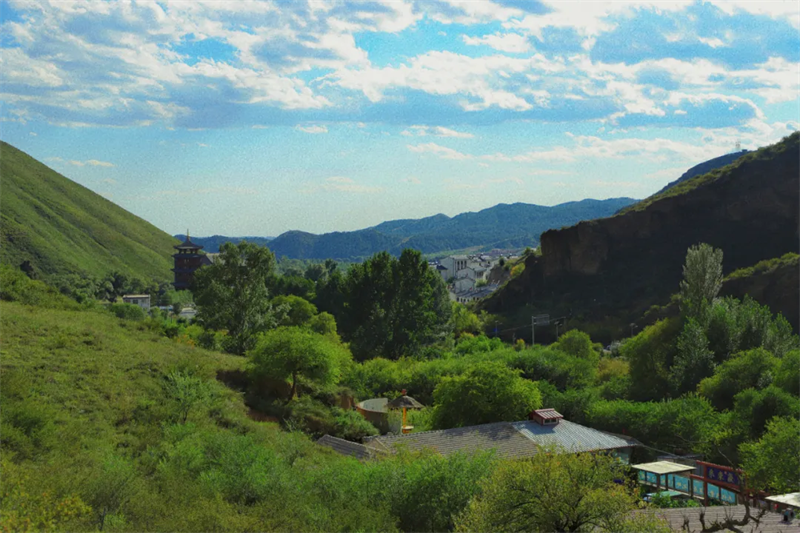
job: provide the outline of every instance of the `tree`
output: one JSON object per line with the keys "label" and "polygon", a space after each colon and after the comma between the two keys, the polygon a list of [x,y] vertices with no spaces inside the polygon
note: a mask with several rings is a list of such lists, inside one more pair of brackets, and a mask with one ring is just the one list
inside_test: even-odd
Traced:
{"label": "tree", "polygon": [[612,456],[605,454],[569,454],[554,448],[538,453],[530,459],[503,463],[481,484],[481,490],[456,520],[456,531],[539,532],[612,531],[648,531],[669,532],[669,526],[652,515],[631,513],[637,509],[637,498],[630,488],[614,481],[624,477],[621,464]]}
{"label": "tree", "polygon": [[643,401],[665,398],[668,394],[670,386],[669,381],[669,371],[675,356],[676,344],[675,340],[679,334],[681,326],[680,320],[676,318],[672,318],[659,321],[652,325],[645,328],[637,335],[623,344],[620,349],[621,356],[629,362],[631,383],[630,395],[632,400]]}
{"label": "tree", "polygon": [[794,418],[781,417],[774,418],[767,423],[767,431],[758,442],[745,443],[740,446],[741,463],[744,470],[749,488],[759,490],[765,489],[778,494],[800,491],[800,421]]}
{"label": "tree", "polygon": [[167,376],[167,381],[165,385],[165,392],[176,404],[177,417],[181,423],[186,423],[190,412],[195,408],[209,403],[214,398],[214,392],[210,384],[203,379],[184,372],[174,371]]}
{"label": "tree", "polygon": [[722,265],[723,253],[721,249],[716,249],[705,243],[689,247],[683,269],[683,280],[680,284],[681,301],[680,305],[683,316],[697,318],[704,326],[707,312],[718,294],[722,284]]}
{"label": "tree", "polygon": [[715,367],[713,353],[708,348],[708,340],[702,327],[694,318],[689,318],[684,326],[683,330],[677,341],[677,353],[670,374],[674,389],[680,394],[693,390],[701,380],[712,375]]}
{"label": "tree", "polygon": [[541,407],[541,395],[535,383],[520,377],[520,371],[510,369],[502,363],[494,362],[484,362],[473,366],[463,374],[442,378],[433,393],[435,406],[433,416],[433,427],[440,429],[473,425],[502,421],[513,421],[525,419],[531,411]]}
{"label": "tree", "polygon": [[317,313],[316,307],[311,303],[300,297],[293,295],[280,295],[272,299],[273,308],[275,311],[276,318],[279,326],[301,326],[309,322]]}
{"label": "tree", "polygon": [[599,362],[600,354],[599,349],[600,345],[593,344],[588,334],[578,330],[570,330],[563,334],[551,347],[572,356],[595,362]]}
{"label": "tree", "polygon": [[352,359],[349,351],[343,346],[328,337],[298,327],[281,327],[262,334],[254,347],[249,353],[252,365],[251,371],[255,378],[266,377],[283,380],[291,379],[291,388],[286,401],[291,401],[297,391],[298,379],[303,378],[324,385],[331,385],[338,382],[341,370]]}
{"label": "tree", "polygon": [[446,289],[440,278],[418,251],[406,248],[398,259],[385,252],[380,252],[363,263],[354,266],[348,271],[342,290],[344,303],[339,315],[335,315],[343,337],[349,342],[356,358],[361,360],[378,356],[384,356],[395,359],[405,355],[416,355],[422,347],[448,335],[452,310]]}
{"label": "tree", "polygon": [[478,316],[461,303],[453,301],[451,305],[452,313],[452,321],[455,337],[457,338],[465,333],[476,335],[480,334],[482,330],[482,323]]}
{"label": "tree", "polygon": [[714,406],[720,410],[731,409],[734,404],[733,398],[740,392],[749,388],[763,389],[771,383],[780,363],[772,354],[761,348],[736,354],[716,368],[713,376],[703,379],[698,386],[699,393],[709,399]]}
{"label": "tree", "polygon": [[267,248],[243,241],[237,244],[226,243],[221,246],[219,260],[197,271],[194,278],[194,289],[195,301],[198,306],[198,319],[207,329],[220,330],[227,330],[230,340],[230,351],[241,355],[254,345],[256,335],[270,328],[274,323],[272,308],[268,296],[267,282],[274,268],[275,261],[274,256]]}

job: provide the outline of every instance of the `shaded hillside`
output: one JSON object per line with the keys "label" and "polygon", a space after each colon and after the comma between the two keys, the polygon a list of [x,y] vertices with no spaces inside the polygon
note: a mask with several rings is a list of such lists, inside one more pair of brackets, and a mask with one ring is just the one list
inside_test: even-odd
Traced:
{"label": "shaded hillside", "polygon": [[[520,203],[499,205],[477,212],[462,213],[452,218],[442,214],[424,218],[389,221],[367,229],[349,232],[336,232],[319,235],[298,231],[287,232],[270,241],[267,245],[278,257],[285,256],[300,259],[319,259],[360,260],[384,250],[397,255],[405,248],[415,248],[427,254],[469,248],[485,249],[498,248],[518,248],[538,245],[540,234],[546,230],[570,225],[582,220],[608,216],[626,206],[633,204],[636,200],[625,198],[604,200],[586,200],[561,204],[551,207]],[[194,239],[200,243],[204,239]]]}
{"label": "shaded hillside", "polygon": [[781,313],[792,325],[796,331],[800,330],[800,256],[794,252],[779,258],[763,261],[751,267],[738,270],[727,277],[720,292],[722,296],[728,295],[741,298],[746,294],[750,296],[760,303],[768,305],[774,313]]}
{"label": "shaded hillside", "polygon": [[173,245],[178,242],[169,235],[97,194],[63,176],[7,143],[1,142],[0,148],[0,262],[18,266],[24,261],[29,261],[37,271],[45,275],[67,273],[80,273],[99,276],[114,271],[119,271],[139,278],[167,280],[171,275]]}
{"label": "shaded hillside", "polygon": [[778,143],[743,156],[732,164],[686,181],[611,218],[583,222],[566,229],[543,233],[541,240],[542,257],[528,257],[525,271],[483,305],[487,310],[511,317],[538,310],[569,314],[582,323],[604,323],[605,331],[599,332],[603,340],[621,336],[627,326],[653,304],[663,304],[677,289],[687,248],[700,242],[706,242],[724,251],[725,273],[798,250],[798,183],[800,152],[800,133],[795,133]]}
{"label": "shaded hillside", "polygon": [[668,189],[695,177],[705,174],[714,170],[728,165],[732,163],[740,157],[748,152],[746,149],[738,152],[727,154],[701,163],[689,169],[675,181],[669,183],[656,194],[660,194],[664,192]]}

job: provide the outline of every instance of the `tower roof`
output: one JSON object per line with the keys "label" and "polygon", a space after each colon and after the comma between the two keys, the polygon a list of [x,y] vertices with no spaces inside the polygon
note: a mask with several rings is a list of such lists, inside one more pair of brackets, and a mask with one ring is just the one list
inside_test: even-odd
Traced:
{"label": "tower roof", "polygon": [[187,229],[186,239],[180,244],[173,247],[178,250],[185,249],[191,249],[198,250],[203,248],[203,246],[192,242],[189,235]]}

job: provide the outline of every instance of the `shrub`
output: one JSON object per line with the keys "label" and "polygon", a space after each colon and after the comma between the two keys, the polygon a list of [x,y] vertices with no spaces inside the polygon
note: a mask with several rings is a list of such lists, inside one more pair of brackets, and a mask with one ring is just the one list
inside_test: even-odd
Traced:
{"label": "shrub", "polygon": [[108,306],[109,311],[116,316],[121,319],[137,321],[145,321],[146,315],[143,309],[136,305],[125,303],[115,303]]}

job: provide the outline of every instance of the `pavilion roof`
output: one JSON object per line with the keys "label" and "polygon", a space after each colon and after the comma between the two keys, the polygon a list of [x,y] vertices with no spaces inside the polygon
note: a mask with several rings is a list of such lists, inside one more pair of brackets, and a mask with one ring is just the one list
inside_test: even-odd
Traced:
{"label": "pavilion roof", "polygon": [[666,474],[671,474],[692,471],[696,468],[695,467],[667,461],[658,461],[656,462],[646,463],[634,465],[631,465],[632,468],[643,471],[661,475]]}

